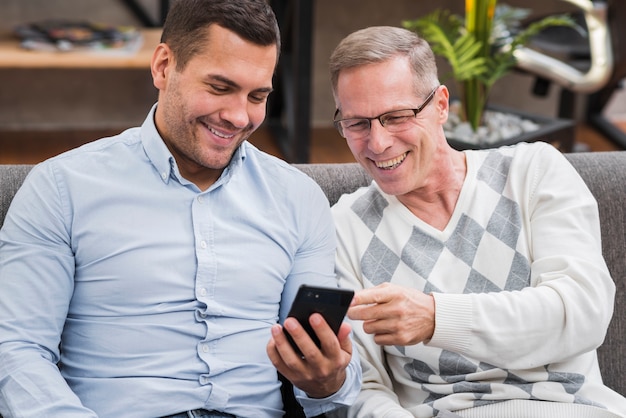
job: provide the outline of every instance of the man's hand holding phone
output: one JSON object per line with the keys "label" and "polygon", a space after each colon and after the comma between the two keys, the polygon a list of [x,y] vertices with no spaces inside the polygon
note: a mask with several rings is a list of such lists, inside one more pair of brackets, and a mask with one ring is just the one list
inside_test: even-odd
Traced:
{"label": "man's hand holding phone", "polygon": [[268,356],[277,369],[281,373],[296,386],[307,393],[310,397],[319,398],[330,396],[341,388],[346,376],[345,370],[352,356],[352,344],[350,338],[351,326],[342,321],[352,298],[353,292],[339,289],[302,287],[296,297],[289,315],[284,324],[284,329],[279,324],[272,327],[272,336],[267,347]]}

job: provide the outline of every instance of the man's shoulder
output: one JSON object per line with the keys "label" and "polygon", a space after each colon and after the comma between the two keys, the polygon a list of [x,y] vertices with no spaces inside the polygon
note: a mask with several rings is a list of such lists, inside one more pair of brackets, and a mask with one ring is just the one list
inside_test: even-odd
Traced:
{"label": "man's shoulder", "polygon": [[332,207],[333,214],[336,216],[347,211],[351,212],[355,204],[366,201],[364,204],[368,206],[373,199],[384,199],[383,194],[377,186],[375,182],[372,182],[369,186],[360,187],[351,193],[344,193]]}
{"label": "man's shoulder", "polygon": [[314,187],[319,188],[316,182],[306,174],[291,164],[277,157],[259,149],[247,141],[242,145],[245,146],[246,159],[249,159],[251,164],[255,165],[256,169],[260,170],[268,177],[278,182],[283,186],[292,185],[296,187],[304,185],[308,185]]}
{"label": "man's shoulder", "polygon": [[552,158],[555,155],[560,153],[552,144],[541,141],[530,142],[524,142],[489,150],[487,152],[498,152],[504,155],[517,159],[532,159],[538,156],[544,156],[548,158]]}
{"label": "man's shoulder", "polygon": [[71,164],[74,162],[78,164],[94,164],[95,161],[106,161],[109,153],[111,158],[118,158],[122,157],[119,152],[119,148],[131,148],[137,145],[141,145],[140,128],[130,128],[116,135],[101,138],[90,142],[52,157],[42,163],[45,164],[55,164],[61,162],[64,164]]}
{"label": "man's shoulder", "polygon": [[531,170],[545,168],[553,164],[559,165],[565,159],[561,152],[552,145],[548,143],[540,141],[529,143],[522,143],[494,148],[478,150],[472,150],[466,151],[468,158],[472,160],[476,166],[485,168],[488,170],[501,170],[504,166],[509,174],[519,172],[525,176]]}

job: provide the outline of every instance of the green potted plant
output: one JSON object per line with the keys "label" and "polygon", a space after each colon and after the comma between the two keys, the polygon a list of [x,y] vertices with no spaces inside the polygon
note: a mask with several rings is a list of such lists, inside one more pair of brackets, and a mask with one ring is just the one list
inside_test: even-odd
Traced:
{"label": "green potted plant", "polygon": [[403,27],[415,31],[430,44],[435,54],[442,57],[450,64],[451,72],[459,91],[461,106],[461,118],[469,123],[475,132],[481,124],[491,89],[494,83],[510,71],[517,64],[514,55],[515,50],[527,44],[531,37],[550,26],[576,26],[574,20],[566,15],[553,15],[534,22],[520,30],[520,23],[530,14],[527,9],[514,8],[504,5],[497,5],[497,0],[465,0],[465,18],[440,9],[418,19],[402,21]]}

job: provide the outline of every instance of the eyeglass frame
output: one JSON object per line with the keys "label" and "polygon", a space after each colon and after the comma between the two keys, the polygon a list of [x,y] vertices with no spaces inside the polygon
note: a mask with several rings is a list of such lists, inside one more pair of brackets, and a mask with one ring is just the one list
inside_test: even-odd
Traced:
{"label": "eyeglass frame", "polygon": [[399,112],[409,110],[414,113],[413,118],[415,118],[419,113],[425,109],[427,105],[431,102],[435,95],[435,94],[441,85],[436,86],[421,105],[416,108],[402,109],[393,110],[385,112],[377,116],[368,118],[369,117],[356,117],[339,119],[335,119],[340,112],[337,108],[333,117],[333,124],[338,131],[342,137],[347,138],[343,133],[343,129],[340,125],[340,122],[348,120],[367,120],[369,125],[366,136],[371,132],[371,125],[373,120],[378,120],[381,126],[385,127],[385,122],[380,118],[391,113]]}

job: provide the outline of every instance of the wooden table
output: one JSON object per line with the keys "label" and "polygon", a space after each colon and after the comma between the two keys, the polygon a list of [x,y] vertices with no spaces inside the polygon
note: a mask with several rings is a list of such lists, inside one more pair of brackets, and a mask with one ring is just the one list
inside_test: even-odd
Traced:
{"label": "wooden table", "polygon": [[32,69],[43,68],[88,69],[134,69],[149,68],[151,59],[154,49],[159,42],[161,34],[161,28],[155,29],[141,29],[143,41],[141,47],[137,52],[117,51],[108,50],[101,53],[92,51],[74,51],[64,52],[32,51],[21,48],[18,39],[7,33],[0,34],[0,68],[25,68]]}

